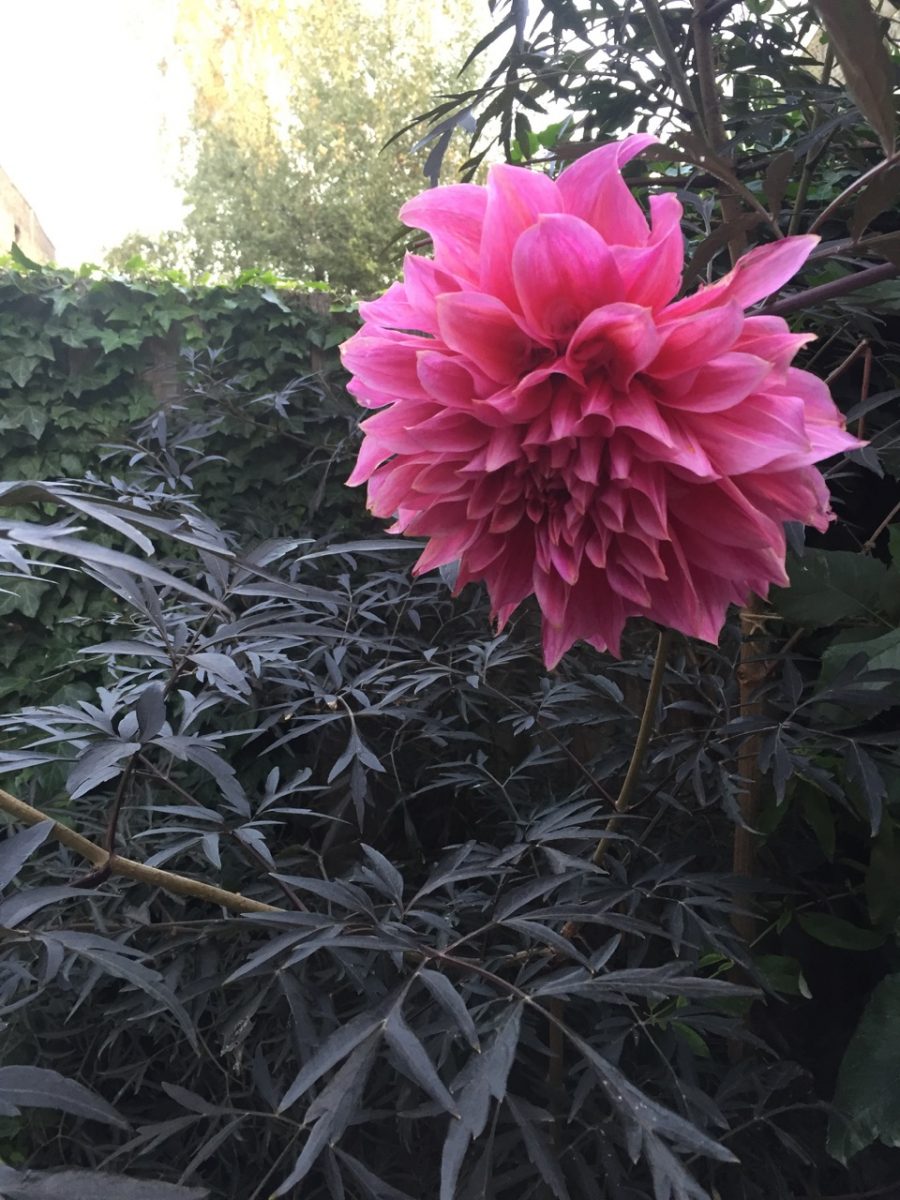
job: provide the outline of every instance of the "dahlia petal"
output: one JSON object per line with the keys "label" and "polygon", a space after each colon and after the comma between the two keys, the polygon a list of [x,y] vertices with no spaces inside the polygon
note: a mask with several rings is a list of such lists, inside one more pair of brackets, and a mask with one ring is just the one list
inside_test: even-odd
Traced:
{"label": "dahlia petal", "polygon": [[458,410],[446,409],[435,414],[409,428],[410,437],[423,449],[443,454],[448,452],[469,453],[484,446],[490,438],[491,428],[466,416]]}
{"label": "dahlia petal", "polygon": [[520,502],[503,505],[498,504],[490,515],[489,528],[492,533],[507,533],[518,526],[525,516],[524,502]]}
{"label": "dahlia petal", "polygon": [[752,549],[740,549],[734,546],[711,540],[689,527],[678,525],[677,537],[693,569],[701,568],[726,579],[741,579],[755,577],[760,581],[785,587],[790,582],[784,567],[784,555],[772,547],[765,546]]}
{"label": "dahlia petal", "polygon": [[769,363],[753,355],[740,353],[724,353],[692,373],[691,381],[682,392],[679,379],[672,380],[668,388],[658,393],[661,404],[692,413],[717,413],[735,406],[756,390],[771,370]]}
{"label": "dahlia petal", "polygon": [[495,472],[505,465],[518,459],[521,455],[521,431],[514,426],[500,426],[492,430],[486,450],[486,471]]}
{"label": "dahlia petal", "polygon": [[472,368],[458,357],[436,352],[424,352],[417,355],[417,375],[424,392],[446,406],[463,408],[469,406],[482,388],[481,376],[477,384]]}
{"label": "dahlia petal", "polygon": [[[506,484],[506,478],[499,472],[494,472],[479,478],[472,487],[468,499],[466,512],[469,518],[478,519],[493,514],[497,507],[500,496]],[[491,522],[490,533],[499,532]]]}
{"label": "dahlia petal", "polygon": [[676,302],[667,309],[667,315],[673,318],[688,316],[729,300],[734,300],[745,308],[774,292],[790,279],[803,264],[819,240],[815,235],[804,235],[796,237],[786,237],[776,242],[757,247],[745,254],[730,272],[719,280]]}
{"label": "dahlia petal", "polygon": [[811,447],[815,454],[813,461],[820,461],[833,455],[862,447],[865,443],[846,430],[844,417],[837,408],[825,383],[809,372],[789,368],[783,383],[776,388],[766,389],[773,395],[781,395],[801,398],[804,405],[805,424]]}
{"label": "dahlia petal", "polygon": [[706,539],[745,550],[757,549],[774,544],[783,550],[784,538],[783,528],[762,510],[751,503],[745,494],[730,481],[723,481],[713,485],[689,487],[672,496],[670,511],[675,514],[680,528],[687,526],[695,530]]}
{"label": "dahlia petal", "polygon": [[672,378],[701,366],[732,348],[739,339],[745,320],[741,306],[732,301],[693,316],[662,323],[659,330],[661,341],[659,352],[646,367],[646,373],[657,379]]}
{"label": "dahlia petal", "polygon": [[795,275],[820,240],[817,236],[786,237],[776,242],[754,248],[742,256],[731,272],[717,285],[725,291],[729,300],[735,300],[745,308],[770,295]]}
{"label": "dahlia petal", "polygon": [[455,499],[433,501],[424,508],[420,506],[404,523],[404,531],[415,536],[425,535],[444,538],[458,535],[463,538],[463,545],[469,544],[467,539],[477,536],[480,531],[480,525],[469,522],[466,517],[466,502]]}
{"label": "dahlia petal", "polygon": [[709,459],[723,475],[731,475],[759,469],[787,455],[807,455],[811,448],[804,421],[803,401],[792,397],[757,395],[749,398],[726,413],[708,413],[701,416],[683,413],[683,419],[690,424]]}
{"label": "dahlia petal", "polygon": [[510,612],[532,593],[532,579],[534,540],[530,527],[523,523],[506,536],[506,554],[494,562],[486,576],[486,582],[493,609],[498,613],[502,610],[506,610],[505,622]]}
{"label": "dahlia petal", "polygon": [[347,482],[347,486],[357,486],[367,481],[375,470],[393,455],[393,451],[371,436],[364,440],[359,452],[355,466]]}
{"label": "dahlia petal", "polygon": [[513,279],[520,308],[530,327],[540,335],[553,339],[567,338],[592,309],[623,299],[622,283],[612,252],[591,226],[577,217],[562,214],[542,216],[517,239],[512,256]]}
{"label": "dahlia petal", "polygon": [[520,378],[527,368],[532,351],[532,344],[527,334],[521,329],[507,306],[493,296],[473,291],[466,291],[441,295],[437,300],[437,317],[441,335],[446,345],[468,358],[491,379],[502,384]]}
{"label": "dahlia petal", "polygon": [[817,338],[814,334],[792,334],[783,318],[772,316],[755,316],[744,319],[742,331],[733,348],[740,351],[753,354],[770,362],[776,372],[782,373],[786,371],[799,349]]}
{"label": "dahlia petal", "polygon": [[661,309],[675,297],[680,289],[684,262],[684,241],[680,223],[684,211],[676,197],[667,193],[650,197],[650,201],[653,229],[647,246],[642,248],[616,247],[616,258],[623,280],[626,297],[630,302],[657,310]]}
{"label": "dahlia petal", "polygon": [[395,401],[396,397],[382,391],[369,387],[360,379],[354,377],[349,380],[347,387],[348,393],[353,396],[360,405],[365,408],[382,408],[386,405],[391,404]]}
{"label": "dahlia petal", "polygon": [[469,281],[476,281],[479,273],[479,257],[487,198],[483,187],[471,184],[455,184],[428,190],[408,201],[400,210],[400,219],[408,226],[424,230],[431,238],[434,248],[436,262]]}
{"label": "dahlia petal", "polygon": [[781,521],[800,521],[824,532],[833,517],[830,505],[830,495],[827,485],[820,472],[812,468],[773,472],[758,472],[736,477],[735,484],[755,508],[763,508],[775,519]]}
{"label": "dahlia petal", "polygon": [[432,537],[413,568],[413,574],[418,575],[447,564],[456,561],[467,547],[478,527],[464,526],[447,535]]}
{"label": "dahlia petal", "polygon": [[418,329],[435,334],[438,330],[435,308],[436,297],[440,294],[462,290],[462,285],[455,275],[446,270],[442,270],[433,260],[412,254],[407,254],[404,259],[404,284],[405,298],[416,319],[416,323],[404,327]]}
{"label": "dahlia petal", "polygon": [[373,515],[380,517],[388,517],[396,513],[411,491],[413,481],[422,468],[419,462],[405,463],[394,460],[378,470],[370,477],[368,487],[368,506]]}
{"label": "dahlia petal", "polygon": [[412,487],[415,492],[424,495],[451,495],[464,485],[458,470],[460,464],[458,460],[444,461],[430,461],[413,479]]}
{"label": "dahlia petal", "polygon": [[649,146],[657,142],[656,138],[646,134],[639,134],[599,148],[581,157],[563,171],[556,184],[567,212],[584,220],[600,233],[607,243],[629,246],[645,245],[649,232],[643,212],[622,178],[620,171],[625,164]]}
{"label": "dahlia petal", "polygon": [[480,284],[483,289],[501,300],[511,308],[516,308],[517,299],[512,270],[513,252],[518,238],[543,214],[562,211],[562,202],[555,183],[547,175],[499,163],[490,169],[486,189],[486,205],[481,252]]}
{"label": "dahlia petal", "polygon": [[384,294],[376,300],[363,302],[359,306],[359,314],[367,325],[404,330],[422,329],[420,318],[410,302],[404,283],[397,282],[392,284]]}
{"label": "dahlia petal", "polygon": [[645,581],[638,573],[630,568],[628,563],[624,562],[619,558],[611,558],[606,567],[606,574],[611,588],[625,600],[642,607],[647,606],[650,602],[650,595]]}
{"label": "dahlia petal", "polygon": [[566,612],[566,604],[569,598],[569,586],[554,569],[543,570],[536,560],[531,579],[534,585],[534,593],[542,612],[551,625],[562,625]]}
{"label": "dahlia petal", "polygon": [[398,398],[422,398],[424,393],[416,371],[416,356],[422,339],[409,339],[404,342],[389,339],[383,335],[368,336],[357,334],[342,346],[342,360],[346,369],[355,375],[371,388]]}
{"label": "dahlia petal", "polygon": [[660,343],[659,334],[648,310],[632,303],[613,303],[597,309],[586,316],[572,335],[566,358],[570,368],[606,367],[611,386],[621,389],[627,388],[635,374],[645,369],[657,356]]}
{"label": "dahlia petal", "polygon": [[484,571],[504,553],[505,547],[505,540],[501,537],[485,532],[466,550],[466,569],[477,576],[482,575]]}
{"label": "dahlia petal", "polygon": [[637,430],[644,434],[663,447],[671,448],[675,446],[671,431],[656,402],[644,388],[636,385],[626,392],[617,393],[614,401],[613,413],[616,424],[625,428]]}

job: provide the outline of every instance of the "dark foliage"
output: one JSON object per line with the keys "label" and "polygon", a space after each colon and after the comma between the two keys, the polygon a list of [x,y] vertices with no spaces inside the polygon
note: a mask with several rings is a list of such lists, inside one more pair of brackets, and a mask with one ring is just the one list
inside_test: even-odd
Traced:
{"label": "dark foliage", "polygon": [[[7,714],[0,724],[10,791],[118,853],[246,897],[259,911],[236,917],[196,893],[92,872],[43,825],[9,836],[0,853],[3,1054],[4,1154],[17,1173],[0,1181],[12,1196],[74,1196],[95,1170],[96,1194],[181,1200],[174,1188],[205,1188],[224,1200],[256,1200],[274,1194],[313,1200],[566,1200],[752,1200],[889,1194],[897,1179],[897,1108],[884,1085],[898,1046],[896,926],[900,909],[900,700],[897,325],[900,285],[890,280],[819,303],[796,301],[820,339],[803,363],[825,377],[872,447],[827,469],[840,519],[824,539],[794,535],[793,587],[772,599],[760,715],[741,713],[737,622],[714,648],[677,642],[666,672],[655,732],[631,813],[610,832],[609,812],[631,752],[649,672],[654,630],[635,626],[622,662],[579,651],[548,677],[541,670],[531,612],[494,637],[478,590],[452,600],[445,579],[410,577],[415,546],[379,537],[337,483],[352,456],[347,403],[332,379],[304,369],[301,387],[246,379],[221,353],[188,355],[176,400],[89,479],[6,489],[0,551],[15,590],[24,575],[104,589],[103,635],[82,646],[79,690]],[[829,210],[840,190],[881,161],[885,122],[811,54],[809,5],[711,4],[729,161],[684,146],[651,164],[681,191],[698,275],[719,273],[729,237],[820,227],[826,237],[797,288],[840,282],[893,251],[897,217],[870,185]],[[687,132],[700,109],[691,5],[611,2],[535,6],[497,5],[498,30],[512,45],[489,85],[436,115],[493,111],[511,157],[575,156],[592,140],[647,121]],[[736,881],[729,875],[747,735],[758,735],[763,783],[758,877]],[[245,462],[227,423],[265,410],[252,503],[232,509],[227,481],[242,479]],[[574,120],[536,133],[526,123],[543,94],[566,101]],[[743,207],[728,231],[716,226],[723,174]],[[733,931],[735,909],[758,917],[751,946]],[[674,57],[664,56],[648,15],[660,9]],[[588,865],[603,834],[611,840],[601,868]],[[678,94],[677,63],[687,74],[692,100]],[[43,1112],[49,1071],[57,1113]]]}

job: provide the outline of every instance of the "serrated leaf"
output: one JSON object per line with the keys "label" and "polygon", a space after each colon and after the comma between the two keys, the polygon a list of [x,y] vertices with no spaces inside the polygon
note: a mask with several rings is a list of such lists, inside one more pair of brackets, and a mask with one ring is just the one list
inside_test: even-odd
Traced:
{"label": "serrated leaf", "polygon": [[157,682],[151,682],[143,689],[135,707],[139,733],[142,741],[148,741],[159,733],[165,722],[166,712],[163,686]]}
{"label": "serrated leaf", "polygon": [[78,760],[70,772],[67,781],[67,789],[73,801],[121,774],[123,763],[141,749],[141,743],[111,739],[92,744],[89,748]]}
{"label": "serrated leaf", "polygon": [[766,170],[763,183],[763,190],[769,205],[769,210],[774,218],[778,218],[786,187],[794,168],[795,154],[793,150],[788,149],[777,154],[770,162]]}
{"label": "serrated leaf", "polygon": [[11,929],[17,927],[22,921],[48,905],[64,899],[84,899],[85,893],[74,888],[62,885],[54,886],[27,888],[7,898],[0,903],[0,927]]}
{"label": "serrated leaf", "polygon": [[[854,206],[850,224],[851,237],[855,240],[859,240],[871,222],[883,212],[893,208],[900,194],[900,162],[878,173],[868,185],[860,193]],[[878,252],[887,257],[891,257],[884,251],[889,248],[886,243],[878,243]]]}
{"label": "serrated leaf", "polygon": [[522,1140],[530,1161],[536,1167],[545,1183],[557,1200],[569,1200],[569,1193],[559,1164],[558,1157],[536,1123],[529,1118],[523,1103],[509,1094],[506,1099],[506,1103],[522,1133]]}
{"label": "serrated leaf", "polygon": [[118,944],[89,934],[83,934],[70,931],[52,931],[42,935],[48,940],[56,941],[71,951],[93,962],[108,974],[126,981],[142,991],[173,1016],[184,1033],[192,1048],[198,1049],[197,1035],[187,1011],[159,974],[126,956]]}

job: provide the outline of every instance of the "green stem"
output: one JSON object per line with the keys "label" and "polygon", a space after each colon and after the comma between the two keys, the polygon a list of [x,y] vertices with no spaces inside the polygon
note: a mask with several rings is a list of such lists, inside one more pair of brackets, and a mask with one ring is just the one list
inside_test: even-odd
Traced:
{"label": "green stem", "polygon": [[653,732],[657,705],[663,683],[672,636],[672,630],[665,629],[660,631],[655,658],[640,725],[626,776],[614,805],[615,812],[606,832],[599,842],[592,857],[593,864],[599,866],[605,856],[610,840],[609,835],[619,823],[618,818],[629,810],[634,792],[640,775],[649,742]]}

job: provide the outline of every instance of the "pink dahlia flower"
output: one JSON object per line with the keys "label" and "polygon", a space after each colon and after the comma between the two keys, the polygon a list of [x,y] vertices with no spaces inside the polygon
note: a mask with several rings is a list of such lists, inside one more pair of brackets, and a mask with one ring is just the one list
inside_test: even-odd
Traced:
{"label": "pink dahlia flower", "polygon": [[626,618],[638,615],[715,643],[729,604],[786,583],[784,521],[800,521],[824,530],[830,519],[828,490],[814,464],[856,445],[821,380],[789,364],[809,336],[793,334],[779,317],[746,315],[744,310],[781,286],[802,264],[818,239],[796,236],[751,250],[719,281],[677,301],[683,266],[680,202],[670,193],[650,197],[650,224],[621,177],[620,167],[656,139],[640,134],[589,153],[552,180],[544,174],[505,165],[492,167],[486,186],[451,185],[424,192],[402,208],[403,221],[430,234],[435,257],[406,256],[403,279],[376,301],[361,305],[364,327],[342,347],[352,393],[364,407],[381,410],[363,422],[365,437],[350,484],[368,483],[369,508],[378,517],[397,517],[390,531],[428,537],[416,573],[458,560],[457,591],[470,581],[484,580],[499,627],[532,592],[542,610],[544,658],[550,667],[579,639],[616,654]]}

